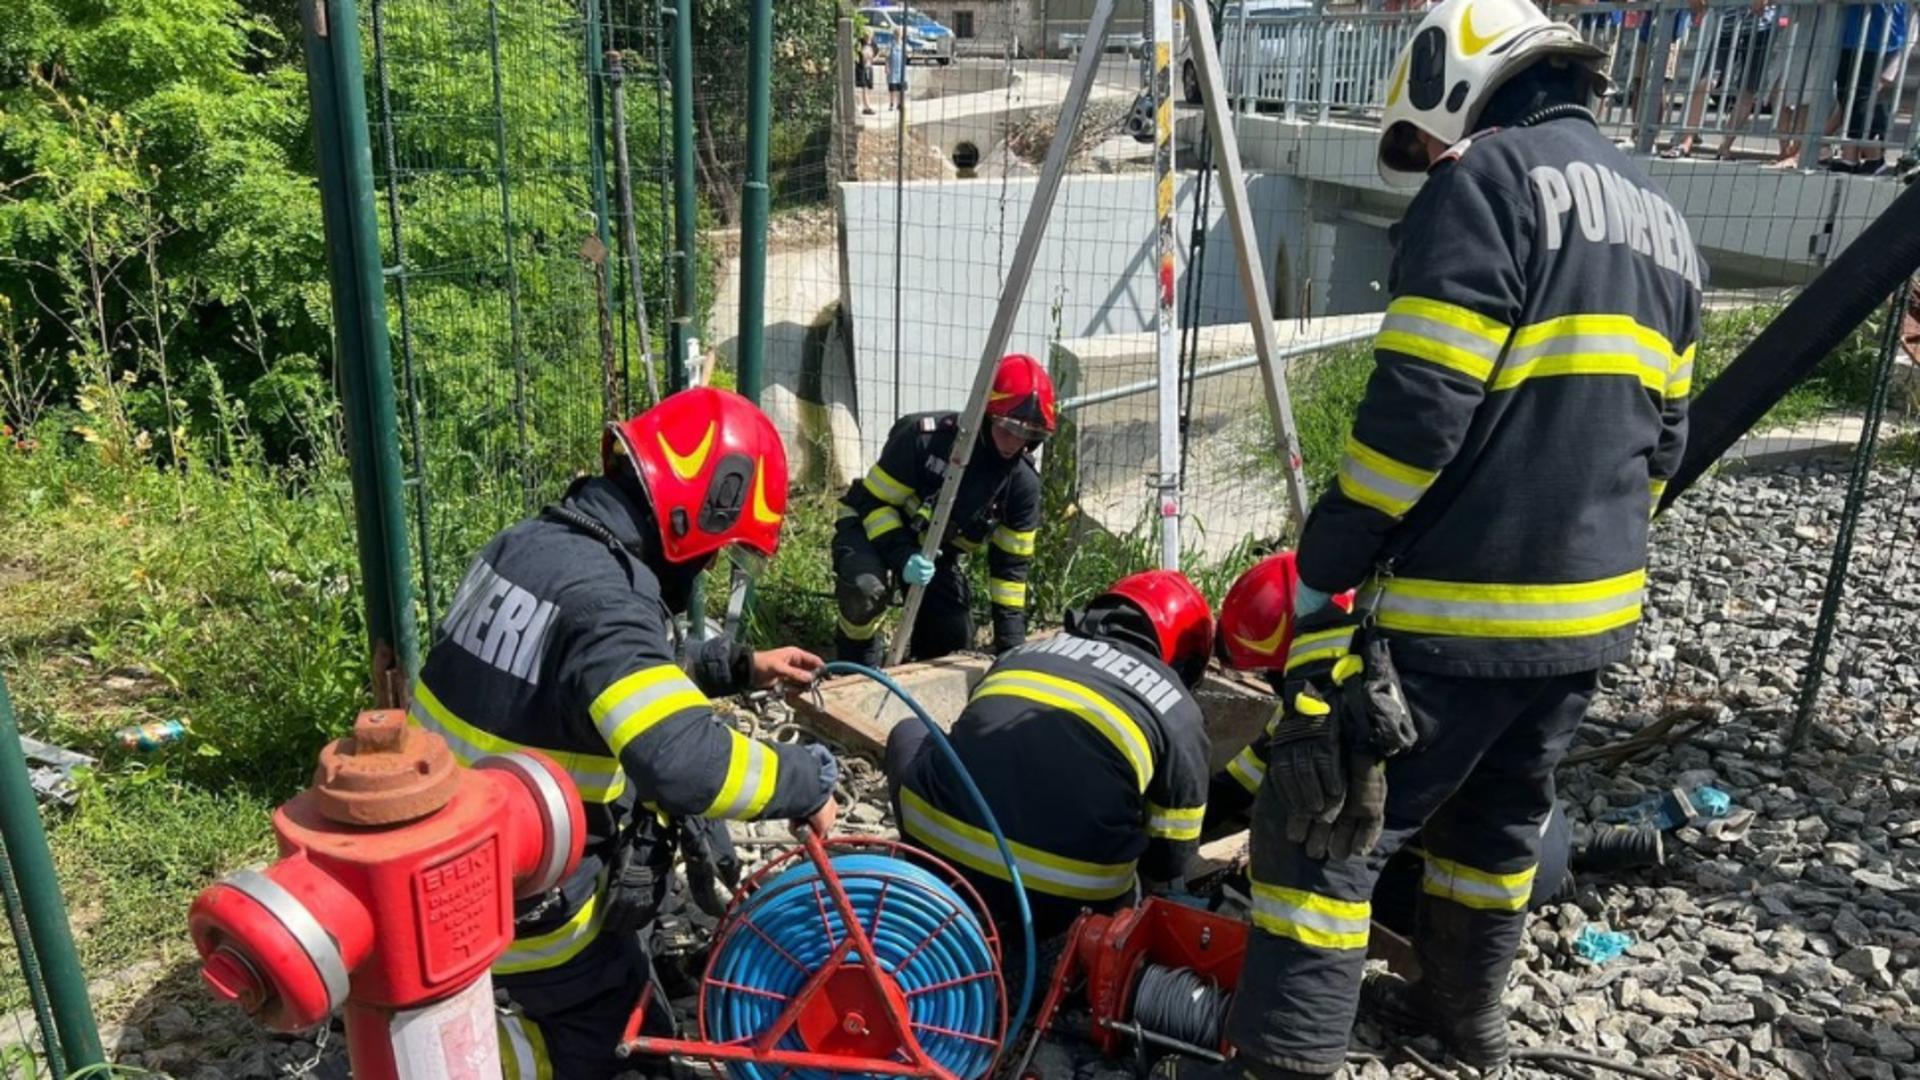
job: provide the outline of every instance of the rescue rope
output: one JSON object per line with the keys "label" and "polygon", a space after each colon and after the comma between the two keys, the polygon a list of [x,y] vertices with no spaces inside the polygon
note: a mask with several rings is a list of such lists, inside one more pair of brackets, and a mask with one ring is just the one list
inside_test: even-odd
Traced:
{"label": "rescue rope", "polygon": [[1023,1028],[1031,1002],[1035,980],[1036,944],[1031,913],[1019,865],[989,805],[947,737],[946,733],[907,691],[880,670],[847,661],[831,661],[824,666],[824,674],[857,674],[878,683],[902,701],[927,730],[931,740],[951,768],[979,813],[981,822],[992,836],[1008,871],[1011,889],[1018,908],[1023,936],[1022,962],[1023,968],[1020,995],[1004,1036],[1008,1041]]}
{"label": "rescue rope", "polygon": [[1233,995],[1188,969],[1146,964],[1142,968],[1134,999],[1134,1020],[1143,1028],[1201,1047],[1218,1047],[1223,1044],[1225,1023]]}

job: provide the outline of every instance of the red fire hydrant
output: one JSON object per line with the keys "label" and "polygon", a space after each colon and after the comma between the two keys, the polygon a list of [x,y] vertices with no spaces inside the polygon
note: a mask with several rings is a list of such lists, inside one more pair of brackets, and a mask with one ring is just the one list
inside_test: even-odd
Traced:
{"label": "red fire hydrant", "polygon": [[442,737],[407,726],[402,711],[362,712],[351,735],[323,748],[313,785],[277,810],[274,821],[282,858],[262,870],[240,870],[200,894],[189,911],[191,933],[203,959],[202,978],[217,996],[237,1003],[267,1028],[288,1033],[310,1030],[344,1007],[350,1060],[356,1080],[494,1077],[501,1075],[489,967],[512,942],[514,900],[548,890],[573,871],[581,855],[586,823],[572,779],[542,754],[521,752],[484,757],[471,770],[456,765]]}

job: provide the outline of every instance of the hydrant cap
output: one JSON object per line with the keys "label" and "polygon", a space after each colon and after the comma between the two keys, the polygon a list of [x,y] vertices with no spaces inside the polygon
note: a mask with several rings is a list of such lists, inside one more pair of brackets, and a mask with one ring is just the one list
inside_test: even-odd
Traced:
{"label": "hydrant cap", "polygon": [[460,782],[452,755],[442,736],[408,725],[402,710],[368,710],[357,716],[353,733],[322,748],[312,787],[317,809],[329,819],[347,825],[389,825],[419,818],[445,807]]}

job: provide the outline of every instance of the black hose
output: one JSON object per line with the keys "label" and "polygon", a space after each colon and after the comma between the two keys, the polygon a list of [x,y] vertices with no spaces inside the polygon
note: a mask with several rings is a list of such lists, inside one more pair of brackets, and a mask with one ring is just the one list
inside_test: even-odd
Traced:
{"label": "black hose", "polygon": [[1689,436],[1682,464],[1665,491],[1659,508],[1666,509],[1856,328],[1897,287],[1920,268],[1920,184],[1909,187],[1800,293],[1693,402],[1689,411]]}

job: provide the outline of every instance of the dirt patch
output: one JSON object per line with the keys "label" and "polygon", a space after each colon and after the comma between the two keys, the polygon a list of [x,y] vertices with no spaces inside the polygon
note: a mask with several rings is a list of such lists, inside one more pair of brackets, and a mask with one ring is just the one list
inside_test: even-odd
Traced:
{"label": "dirt patch", "polygon": [[[858,181],[890,181],[895,179],[900,164],[898,131],[894,128],[863,129],[855,129],[854,179]],[[945,155],[914,132],[909,130],[904,162],[906,180],[945,180],[953,174]]]}
{"label": "dirt patch", "polygon": [[[1131,108],[1131,102],[1120,100],[1094,100],[1087,103],[1082,122],[1076,131],[1069,157],[1069,170],[1084,171],[1094,147],[1122,132]],[[1040,110],[1012,128],[1007,137],[1007,146],[1018,159],[1036,166],[1043,161],[1056,132],[1059,116],[1056,111]]]}

